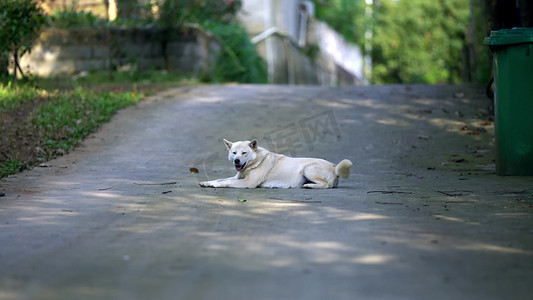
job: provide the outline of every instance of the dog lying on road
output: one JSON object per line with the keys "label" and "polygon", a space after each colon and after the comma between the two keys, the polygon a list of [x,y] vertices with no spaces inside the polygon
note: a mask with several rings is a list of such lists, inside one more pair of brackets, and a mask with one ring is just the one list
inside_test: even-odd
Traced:
{"label": "dog lying on road", "polygon": [[228,159],[233,162],[235,169],[239,172],[233,177],[203,182],[199,183],[203,187],[209,187],[220,188],[224,187],[239,188],[256,188],[260,187],[277,188],[333,188],[338,186],[338,177],[348,178],[352,164],[350,160],[345,159],[336,165],[326,160],[314,158],[295,158],[271,152],[257,145],[258,141],[255,139],[251,141],[245,141],[231,142],[224,139],[224,142],[229,152]]}

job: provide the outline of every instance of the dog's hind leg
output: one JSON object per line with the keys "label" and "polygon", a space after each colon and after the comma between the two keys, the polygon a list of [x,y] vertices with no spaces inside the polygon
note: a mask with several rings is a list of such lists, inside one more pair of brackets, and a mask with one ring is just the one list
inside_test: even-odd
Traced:
{"label": "dog's hind leg", "polygon": [[328,188],[330,187],[327,182],[321,180],[317,180],[317,181],[309,183],[304,184],[303,187],[304,188],[318,189],[323,188]]}
{"label": "dog's hind leg", "polygon": [[306,167],[303,171],[303,175],[306,180],[302,187],[305,188],[321,189],[334,187],[336,177],[334,173],[334,165],[330,163],[330,166],[316,165],[310,165]]}

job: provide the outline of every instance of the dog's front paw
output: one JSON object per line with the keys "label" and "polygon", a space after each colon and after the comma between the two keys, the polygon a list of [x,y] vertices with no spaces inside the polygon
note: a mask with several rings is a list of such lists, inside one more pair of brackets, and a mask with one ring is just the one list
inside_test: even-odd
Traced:
{"label": "dog's front paw", "polygon": [[215,188],[224,187],[221,183],[216,180],[212,181],[199,182],[200,186],[205,187]]}
{"label": "dog's front paw", "polygon": [[200,182],[199,185],[202,187],[214,187],[212,183],[208,181],[204,182]]}

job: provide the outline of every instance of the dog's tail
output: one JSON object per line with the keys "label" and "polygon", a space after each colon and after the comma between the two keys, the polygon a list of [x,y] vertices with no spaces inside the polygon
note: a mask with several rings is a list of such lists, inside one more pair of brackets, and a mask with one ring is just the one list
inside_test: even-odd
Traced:
{"label": "dog's tail", "polygon": [[347,159],[344,159],[336,165],[335,171],[336,175],[341,177],[344,178],[348,178],[350,174],[350,169],[352,166],[353,165],[351,161]]}

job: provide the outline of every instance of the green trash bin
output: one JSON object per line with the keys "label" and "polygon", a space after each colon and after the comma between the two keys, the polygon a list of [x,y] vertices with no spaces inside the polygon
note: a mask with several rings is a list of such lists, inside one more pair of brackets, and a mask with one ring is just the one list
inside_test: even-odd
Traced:
{"label": "green trash bin", "polygon": [[501,175],[513,175],[524,176],[533,175],[533,28],[514,28],[500,30],[491,32],[490,37],[485,38],[484,43],[490,46],[493,53],[493,59],[495,94],[495,119],[496,141],[496,174]]}

